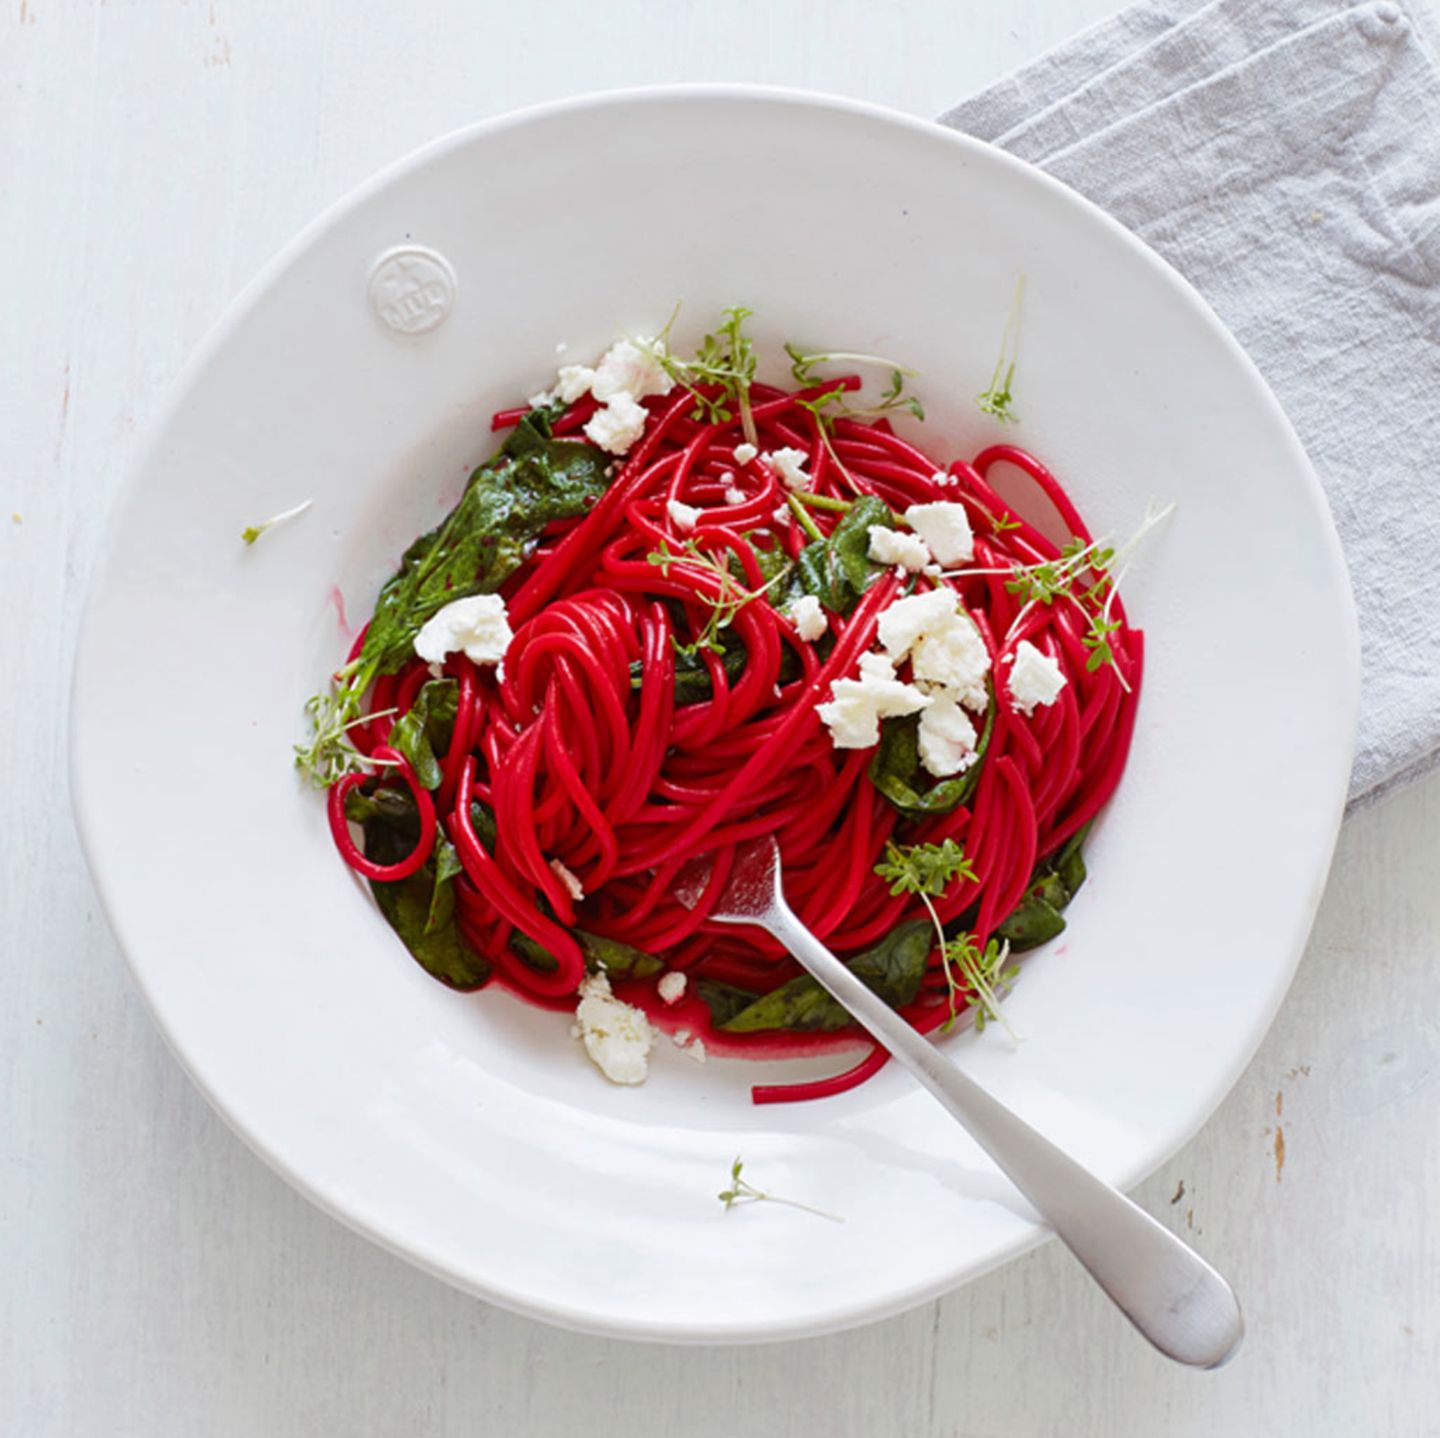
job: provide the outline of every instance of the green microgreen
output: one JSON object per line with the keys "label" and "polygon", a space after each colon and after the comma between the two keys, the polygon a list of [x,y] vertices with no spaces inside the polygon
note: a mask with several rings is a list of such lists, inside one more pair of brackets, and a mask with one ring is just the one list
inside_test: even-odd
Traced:
{"label": "green microgreen", "polygon": [[[724,321],[715,332],[706,334],[694,358],[686,361],[671,352],[669,338],[680,309],[678,302],[663,330],[653,341],[634,341],[658,362],[669,377],[689,392],[696,403],[691,417],[715,424],[729,423],[738,411],[743,432],[750,443],[759,443],[751,408],[750,393],[757,365],[753,342],[744,332],[744,323],[754,312],[740,305],[724,309]],[[706,394],[704,388],[715,387],[719,392]]]}
{"label": "green microgreen", "polygon": [[743,1160],[737,1156],[730,1167],[730,1187],[720,1192],[717,1196],[727,1211],[738,1205],[755,1202],[771,1202],[798,1209],[837,1223],[843,1223],[844,1219],[840,1216],[801,1202],[769,1193],[758,1188],[742,1176]]}
{"label": "green microgreen", "polygon": [[732,625],[739,612],[748,604],[765,595],[788,577],[792,566],[788,562],[765,584],[754,590],[745,587],[725,562],[699,547],[693,538],[686,541],[678,551],[671,549],[669,542],[662,538],[657,549],[647,555],[648,562],[658,567],[668,579],[672,566],[684,566],[704,574],[713,584],[713,592],[697,589],[697,598],[710,609],[707,619],[699,634],[688,645],[671,636],[677,654],[689,658],[696,657],[702,649],[723,654],[720,634]]}
{"label": "green microgreen", "polygon": [[252,545],[267,531],[301,515],[311,507],[314,501],[308,498],[300,504],[276,514],[257,525],[250,526],[244,529],[241,534],[242,541],[248,546]]}
{"label": "green microgreen", "polygon": [[1000,349],[989,386],[977,396],[977,402],[982,412],[993,416],[1003,423],[1013,422],[1019,418],[1012,410],[1013,400],[1012,385],[1017,362],[1021,307],[1024,287],[1024,274],[1017,278],[1014,295],[1002,335]]}

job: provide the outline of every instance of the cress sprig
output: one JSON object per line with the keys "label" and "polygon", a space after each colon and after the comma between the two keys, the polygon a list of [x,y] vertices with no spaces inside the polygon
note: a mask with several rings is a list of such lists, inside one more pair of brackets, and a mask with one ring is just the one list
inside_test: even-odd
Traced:
{"label": "cress sprig", "polygon": [[701,549],[693,538],[685,541],[678,551],[672,550],[667,540],[662,538],[657,548],[647,554],[647,562],[657,566],[668,579],[671,566],[686,565],[704,572],[713,578],[718,589],[714,595],[697,590],[696,597],[711,610],[701,631],[689,644],[682,644],[672,636],[672,642],[678,654],[694,658],[702,649],[722,653],[719,637],[721,632],[732,625],[736,617],[745,606],[766,594],[789,575],[792,566],[787,563],[765,584],[753,591],[742,585],[727,565],[708,552]]}
{"label": "cress sprig", "polygon": [[977,403],[982,412],[991,415],[1004,423],[1015,422],[1019,418],[1012,410],[1013,400],[1012,386],[1017,362],[1021,308],[1024,285],[1024,274],[1017,278],[1014,294],[1002,336],[1000,349],[989,386],[977,396]]}
{"label": "cress sprig", "polygon": [[951,882],[959,878],[978,883],[978,878],[959,843],[949,837],[939,844],[925,843],[903,846],[887,840],[885,857],[873,867],[876,874],[890,883],[890,895],[912,894],[920,899],[934,924],[947,989],[950,1012],[947,1028],[957,1016],[962,995],[968,992],[973,998],[977,1031],[983,1032],[986,1022],[993,1019],[1018,1043],[1018,1037],[1000,1011],[999,1005],[1019,969],[1007,965],[1010,944],[992,939],[982,948],[973,934],[961,934],[949,940],[931,899],[942,896]]}
{"label": "cress sprig", "polygon": [[736,1206],[754,1202],[770,1202],[801,1210],[837,1223],[844,1223],[843,1217],[802,1202],[776,1195],[760,1189],[742,1176],[743,1162],[738,1155],[732,1163],[730,1170],[730,1188],[720,1191],[717,1196],[727,1211]]}
{"label": "cress sprig", "polygon": [[[671,379],[688,391],[696,402],[694,417],[716,424],[730,423],[737,409],[747,442],[759,442],[749,395],[758,368],[752,339],[744,333],[744,323],[754,312],[743,306],[730,306],[723,311],[724,321],[715,332],[706,334],[694,358],[687,360],[672,353],[668,339],[681,309],[678,302],[665,326],[653,340],[633,342],[647,351]],[[718,387],[718,393],[711,395],[703,392],[704,385]]]}

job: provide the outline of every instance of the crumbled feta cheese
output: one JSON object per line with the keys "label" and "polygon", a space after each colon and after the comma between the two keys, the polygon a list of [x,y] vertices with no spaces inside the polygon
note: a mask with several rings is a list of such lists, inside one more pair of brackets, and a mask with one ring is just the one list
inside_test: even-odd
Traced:
{"label": "crumbled feta cheese", "polygon": [[724,497],[726,504],[732,506],[741,504],[746,501],[747,497],[744,491],[736,487],[727,487],[724,493]]}
{"label": "crumbled feta cheese", "polygon": [[930,551],[919,536],[897,531],[885,525],[868,526],[869,542],[868,557],[876,562],[887,565],[896,565],[910,572],[919,572],[931,559]]}
{"label": "crumbled feta cheese", "polygon": [[921,761],[926,770],[937,777],[943,778],[962,772],[976,761],[977,732],[968,715],[950,696],[943,695],[932,696],[932,703],[921,713],[918,738]]}
{"label": "crumbled feta cheese", "polygon": [[578,903],[585,899],[585,891],[579,878],[558,858],[550,858],[549,865],[573,900]]}
{"label": "crumbled feta cheese", "polygon": [[608,976],[602,971],[587,976],[579,986],[580,1001],[576,1011],[577,1025],[587,1053],[608,1079],[618,1084],[638,1084],[645,1079],[654,1035],[647,1019],[639,1009],[614,998]]}
{"label": "crumbled feta cheese", "polygon": [[666,506],[668,516],[680,531],[686,533],[693,531],[702,513],[700,509],[676,500],[669,500]]}
{"label": "crumbled feta cheese", "polygon": [[503,597],[497,594],[482,594],[454,601],[442,608],[424,624],[414,638],[414,650],[418,657],[430,664],[441,664],[451,652],[462,651],[477,665],[500,664],[513,638]]}
{"label": "crumbled feta cheese", "polygon": [[936,502],[911,505],[904,512],[904,519],[925,543],[936,561],[947,566],[971,560],[974,554],[973,535],[966,507],[959,502]]}
{"label": "crumbled feta cheese", "polygon": [[1053,704],[1068,681],[1053,657],[1043,652],[1027,640],[1022,640],[1015,651],[1013,666],[1009,678],[1009,687],[1014,707],[1025,716],[1031,715],[1037,705],[1046,706]]}
{"label": "crumbled feta cheese", "polygon": [[672,1041],[676,1047],[688,1057],[700,1063],[706,1062],[707,1055],[704,1043],[698,1036],[692,1036],[688,1029],[680,1029],[672,1035]]}
{"label": "crumbled feta cheese", "polygon": [[601,360],[595,371],[590,390],[596,399],[605,404],[622,394],[638,401],[649,396],[664,396],[672,390],[675,382],[660,362],[654,342],[643,337],[638,344],[627,339],[618,340]]}
{"label": "crumbled feta cheese", "polygon": [[945,487],[950,486],[959,486],[959,477],[945,471],[938,471],[931,476],[931,483],[937,486]]}
{"label": "crumbled feta cheese", "polygon": [[922,710],[932,702],[930,697],[913,686],[892,678],[884,679],[870,673],[857,680],[838,680],[833,683],[831,702],[817,706],[816,712],[829,729],[835,747],[844,749],[869,748],[879,741],[879,719],[907,715]]}
{"label": "crumbled feta cheese", "polygon": [[[767,453],[766,458],[775,469],[785,487],[791,490],[799,490],[808,488],[810,479],[804,467],[808,460],[806,452],[796,448],[786,447]],[[737,447],[737,462],[739,452]]]}
{"label": "crumbled feta cheese", "polygon": [[901,662],[924,632],[945,628],[958,613],[958,601],[955,592],[947,586],[941,586],[895,600],[879,616],[877,631],[879,640],[894,661]]}
{"label": "crumbled feta cheese", "polygon": [[526,403],[532,409],[544,408],[554,402],[555,396],[554,392],[546,390],[538,392],[528,397]]}
{"label": "crumbled feta cheese", "polygon": [[788,505],[782,504],[772,511],[771,517],[772,523],[778,526],[782,526],[791,522],[793,518],[792,513]]}
{"label": "crumbled feta cheese", "polygon": [[986,707],[988,700],[985,680],[990,668],[989,654],[976,626],[968,616],[957,613],[942,629],[928,632],[921,636],[911,651],[912,672],[917,682],[946,689],[968,708],[980,711]]}
{"label": "crumbled feta cheese", "polygon": [[632,397],[623,393],[618,393],[599,410],[584,427],[584,433],[593,443],[610,453],[620,455],[626,454],[643,431],[648,418],[647,410]]}
{"label": "crumbled feta cheese", "polygon": [[893,680],[895,676],[895,665],[888,655],[877,652],[867,652],[859,658],[859,671],[862,679],[871,679],[884,681]]}
{"label": "crumbled feta cheese", "polygon": [[671,970],[662,975],[657,982],[657,991],[661,999],[668,1005],[674,1005],[684,996],[688,982],[686,972]]}
{"label": "crumbled feta cheese", "polygon": [[573,403],[591,390],[596,374],[595,370],[583,365],[566,365],[559,368],[554,394],[567,403]]}
{"label": "crumbled feta cheese", "polygon": [[563,341],[556,343],[555,352],[557,355],[564,354],[568,349],[568,344]]}
{"label": "crumbled feta cheese", "polygon": [[736,464],[743,466],[752,462],[758,455],[758,448],[753,444],[747,442],[734,446],[733,455]]}
{"label": "crumbled feta cheese", "polygon": [[828,622],[820,602],[816,596],[807,594],[794,601],[789,608],[789,616],[801,639],[807,642],[813,642],[823,636],[828,630]]}

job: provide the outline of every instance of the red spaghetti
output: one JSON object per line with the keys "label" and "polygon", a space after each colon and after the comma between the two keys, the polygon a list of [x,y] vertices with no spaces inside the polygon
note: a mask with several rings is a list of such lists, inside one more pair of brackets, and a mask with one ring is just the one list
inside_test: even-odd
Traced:
{"label": "red spaghetti", "polygon": [[[588,962],[576,929],[639,949],[689,978],[688,996],[676,1012],[655,1000],[653,980],[617,980],[617,992],[673,1026],[678,1021],[734,1052],[696,995],[701,981],[751,995],[770,994],[802,971],[770,938],[708,921],[737,843],[772,833],[780,845],[788,900],[804,923],[842,957],[865,949],[926,910],[875,872],[890,844],[961,844],[969,869],[931,902],[947,933],[961,920],[982,947],[1025,899],[1039,865],[1085,827],[1116,788],[1130,747],[1142,671],[1143,645],[1113,593],[1105,614],[1103,663],[1090,609],[1072,596],[1037,603],[1012,576],[1062,562],[1065,552],[1031,524],[1014,518],[989,481],[996,466],[1017,466],[1047,495],[1080,546],[1091,537],[1059,482],[1027,452],[999,444],[944,469],[880,419],[823,418],[804,403],[860,383],[848,378],[789,393],[757,384],[748,390],[758,456],[737,464],[741,415],[709,421],[688,389],[647,399],[644,432],[585,515],[553,522],[501,587],[514,633],[501,671],[450,653],[443,672],[457,682],[454,722],[435,786],[427,789],[390,739],[432,674],[418,656],[377,679],[348,735],[362,762],[329,790],[330,821],[341,856],[365,877],[387,883],[415,874],[443,838],[458,857],[453,919],[462,942],[490,963],[503,986],[545,1005],[571,1004]],[[904,814],[870,780],[871,750],[839,749],[815,711],[876,643],[878,618],[901,593],[949,585],[981,634],[992,665],[987,740],[966,798],[943,814]],[[848,613],[826,612],[826,633],[810,643],[766,588],[766,574],[840,523],[844,505],[870,494],[898,513],[915,503],[963,502],[974,534],[974,558],[939,576],[879,569]],[[412,851],[377,863],[358,848],[345,817],[352,792],[411,795],[419,823]],[[1023,640],[1057,663],[1065,681],[1055,701],[1024,715],[1006,690],[1007,666]],[[923,1033],[952,1018],[951,986],[936,944],[917,994],[900,1011]],[[886,1056],[879,1050],[825,1081],[756,1089],[757,1103],[844,1092],[876,1071]],[[672,896],[674,877],[689,858],[714,855],[710,886],[693,912]],[[725,572],[751,597],[726,609],[726,649],[692,648],[726,602]],[[793,503],[769,452],[803,450],[808,490]],[[574,435],[597,409],[588,395],[553,420],[554,433]],[[824,1034],[788,1034],[792,1052],[825,1042]],[[497,431],[521,422],[526,409],[496,415]],[[682,530],[670,502],[699,512]]]}

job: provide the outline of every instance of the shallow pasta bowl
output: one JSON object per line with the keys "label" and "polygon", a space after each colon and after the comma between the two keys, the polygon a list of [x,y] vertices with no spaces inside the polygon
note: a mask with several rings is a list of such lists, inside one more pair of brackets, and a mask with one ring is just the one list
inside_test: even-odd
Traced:
{"label": "shallow pasta bowl", "polygon": [[[1026,281],[1014,437],[1057,470],[1098,533],[1129,531],[1153,499],[1178,505],[1126,592],[1147,641],[1147,684],[1129,772],[1089,846],[1091,880],[1072,906],[1065,938],[1033,956],[1007,1007],[1019,1046],[994,1029],[943,1040],[996,1095],[1109,1181],[1130,1186],[1176,1150],[1212,1112],[1256,1048],[1294,971],[1324,882],[1350,768],[1358,668],[1355,624],[1343,563],[1321,494],[1293,432],[1255,370],[1198,296],[1137,240],[1064,187],[1005,155],[934,126],[845,101],[763,90],[696,88],[602,96],[510,116],[442,139],[384,173],[320,218],[247,289],[193,360],[139,462],[112,525],[80,640],[73,698],[76,808],[97,888],[138,981],[183,1064],[220,1112],[277,1171],[342,1221],[447,1280],[510,1308],[582,1330],[679,1341],[758,1341],[841,1328],[915,1305],[1041,1240],[1045,1232],[975,1147],[897,1071],[824,1103],[755,1109],[749,1085],[848,1062],[694,1064],[666,1044],[642,1089],[608,1087],[569,1038],[567,1020],[496,993],[457,997],[416,968],[331,850],[322,804],[289,765],[302,711],[409,539],[434,523],[490,448],[488,415],[548,383],[559,343],[575,358],[662,323],[678,298],[698,325],[731,303],[751,306],[757,339],[890,354],[919,370],[927,447],[945,458],[973,452],[1000,432],[973,400],[990,376],[1018,274]],[[727,1213],[716,1199],[736,1153],[763,1187],[840,1213],[843,1225],[768,1204]],[[307,499],[307,512],[246,548],[243,528]]]}

